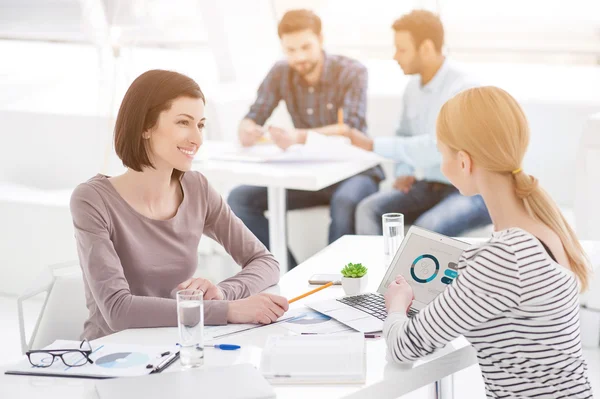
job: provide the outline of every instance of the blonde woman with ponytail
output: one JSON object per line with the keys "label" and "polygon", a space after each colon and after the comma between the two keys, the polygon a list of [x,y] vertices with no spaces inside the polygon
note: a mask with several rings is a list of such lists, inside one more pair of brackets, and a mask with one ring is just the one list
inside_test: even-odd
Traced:
{"label": "blonde woman with ponytail", "polygon": [[529,127],[523,111],[515,99],[503,90],[495,87],[478,87],[461,92],[443,106],[437,120],[437,144],[442,156],[442,172],[464,196],[481,195],[490,213],[495,229],[491,240],[463,252],[459,264],[459,277],[439,296],[415,316],[409,319],[406,314],[413,297],[412,288],[402,276],[397,276],[386,292],[387,318],[383,326],[390,357],[397,362],[409,362],[433,352],[458,336],[463,334],[476,349],[488,398],[593,398],[587,375],[587,367],[582,357],[579,320],[579,292],[587,288],[589,280],[588,261],[579,241],[556,205],[534,177],[527,174],[522,165],[529,141]]}

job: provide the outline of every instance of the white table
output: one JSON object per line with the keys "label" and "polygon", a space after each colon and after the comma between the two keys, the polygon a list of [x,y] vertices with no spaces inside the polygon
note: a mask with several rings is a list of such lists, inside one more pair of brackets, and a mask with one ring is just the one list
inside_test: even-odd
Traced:
{"label": "white table", "polygon": [[[386,346],[383,339],[367,340],[367,375],[365,384],[317,386],[313,385],[275,387],[278,399],[295,398],[395,398],[430,384],[476,363],[475,351],[463,338],[459,338],[431,358],[419,361],[413,365],[401,366],[386,362]],[[346,262],[361,262],[369,268],[369,290],[376,290],[384,274],[384,262],[381,237],[345,236],[306,261],[285,275],[278,286],[270,289],[291,298],[309,290],[308,278],[315,273],[337,273]],[[97,398],[94,380],[39,377],[9,376],[1,374],[0,379],[0,398],[17,398],[42,397],[46,399]],[[248,362],[258,366],[262,349],[269,334],[290,334],[289,330],[273,325],[224,338],[222,342],[241,344],[242,350],[230,352],[206,349],[205,367],[221,366]],[[158,328],[154,329],[131,329],[93,341],[92,345],[103,343],[167,344],[176,342],[178,336],[176,328]],[[343,292],[341,286],[334,286],[295,303],[293,307],[302,307],[306,301],[342,296]],[[178,363],[166,370],[170,372],[177,371],[180,367]]]}
{"label": "white table", "polygon": [[[211,181],[225,181],[236,184],[259,186],[266,186],[268,191],[269,229],[270,250],[279,262],[283,273],[288,270],[287,260],[286,205],[286,189],[292,189],[310,191],[317,191],[337,183],[377,165],[379,161],[341,162],[295,162],[261,163],[209,160],[205,157],[200,156],[197,162],[194,162],[193,169],[202,172]],[[233,149],[234,143],[214,142],[206,141],[201,149],[204,154],[208,154],[215,149],[221,151],[228,146]]]}
{"label": "white table", "polygon": [[[478,362],[474,350],[462,336],[431,357],[417,362],[413,365],[401,366],[386,362],[386,345],[382,339],[367,340],[367,383],[358,385],[300,386],[276,386],[278,398],[368,398],[395,398],[442,379]],[[337,273],[347,262],[362,263],[369,268],[369,290],[376,290],[385,272],[382,237],[344,236],[285,275],[278,285],[268,290],[291,298],[309,290],[308,278],[314,273]],[[21,398],[38,397],[48,399],[97,398],[93,380],[39,377],[7,376],[0,369],[0,398]],[[229,352],[206,349],[205,367],[223,366],[240,363],[251,363],[258,366],[262,349],[269,334],[291,334],[286,329],[273,325],[225,338],[215,342],[241,344],[242,350]],[[169,344],[178,341],[177,328],[157,328],[153,329],[131,329],[105,337],[92,343],[129,343],[153,345]],[[295,303],[293,307],[301,307],[308,301],[343,296],[343,289],[339,286],[333,286]],[[583,244],[596,270],[600,265],[600,242],[585,241]],[[166,372],[176,372],[180,367],[177,363],[168,368]]]}

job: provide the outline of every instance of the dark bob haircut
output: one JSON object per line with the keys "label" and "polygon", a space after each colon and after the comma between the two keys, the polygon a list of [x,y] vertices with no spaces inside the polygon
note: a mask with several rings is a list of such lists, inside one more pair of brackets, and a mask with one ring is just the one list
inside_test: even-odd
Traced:
{"label": "dark bob haircut", "polygon": [[[205,103],[205,98],[198,84],[192,79],[180,73],[164,70],[150,70],[137,77],[128,89],[121,104],[116,121],[114,133],[114,141],[116,153],[126,167],[141,173],[143,167],[154,167],[149,158],[147,140],[143,139],[143,133],[155,126],[161,112],[169,109],[176,98],[185,97],[200,99]],[[183,172],[175,169],[172,176],[179,178],[183,177]]]}

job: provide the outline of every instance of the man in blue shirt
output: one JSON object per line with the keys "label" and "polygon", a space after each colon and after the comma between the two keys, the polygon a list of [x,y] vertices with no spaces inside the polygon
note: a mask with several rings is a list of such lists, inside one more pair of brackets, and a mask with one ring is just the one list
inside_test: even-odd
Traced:
{"label": "man in blue shirt", "polygon": [[382,233],[382,215],[391,212],[404,213],[405,222],[450,236],[457,236],[468,230],[492,223],[481,196],[463,197],[447,180],[440,171],[441,157],[436,146],[436,120],[442,105],[459,92],[474,86],[465,73],[450,62],[442,53],[444,30],[439,17],[428,11],[416,10],[398,19],[394,24],[396,53],[394,57],[406,75],[415,75],[408,83],[403,96],[403,109],[400,125],[395,136],[372,139],[353,129],[347,132],[353,144],[396,162],[396,179],[392,190],[377,193],[367,198],[358,205],[356,217],[356,234],[378,235]]}
{"label": "man in blue shirt", "polygon": [[[243,146],[253,146],[264,134],[264,124],[280,101],[284,100],[295,129],[287,130],[271,126],[269,132],[272,139],[279,147],[285,149],[294,144],[305,144],[308,130],[327,135],[347,134],[351,128],[362,134],[366,133],[366,111],[367,69],[359,62],[346,57],[324,53],[320,18],[309,10],[294,10],[286,13],[278,25],[278,33],[287,59],[275,64],[259,87],[256,100],[240,124],[238,134]],[[378,167],[316,192],[287,190],[287,209],[298,209],[330,204],[331,224],[329,230],[329,242],[333,241],[346,234],[355,234],[355,213],[358,202],[378,191],[379,182],[383,179],[383,171]],[[269,245],[268,220],[263,216],[268,204],[266,187],[242,186],[231,191],[228,202],[234,212],[265,246]],[[338,125],[338,111],[343,110],[343,126]],[[291,268],[297,263],[290,253],[287,261]]]}

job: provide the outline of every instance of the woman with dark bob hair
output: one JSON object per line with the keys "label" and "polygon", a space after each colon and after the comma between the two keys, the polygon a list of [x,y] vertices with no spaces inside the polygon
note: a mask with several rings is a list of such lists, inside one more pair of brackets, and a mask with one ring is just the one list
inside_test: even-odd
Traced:
{"label": "woman with dark bob hair", "polygon": [[[128,169],[123,175],[110,177],[98,174],[75,189],[70,203],[80,263],[83,273],[89,317],[84,325],[83,338],[94,339],[128,328],[177,326],[175,291],[182,289],[201,289],[204,293],[205,324],[212,325],[235,323],[272,323],[288,309],[288,301],[280,296],[258,293],[279,281],[279,265],[273,256],[232,212],[224,200],[210,185],[202,174],[190,170],[194,156],[202,144],[205,98],[197,83],[188,77],[172,71],[152,70],[141,74],[131,85],[125,95],[117,116],[114,138],[116,153]],[[197,265],[197,248],[203,234],[219,242],[242,268],[238,274],[215,285],[203,278],[193,278]]]}

